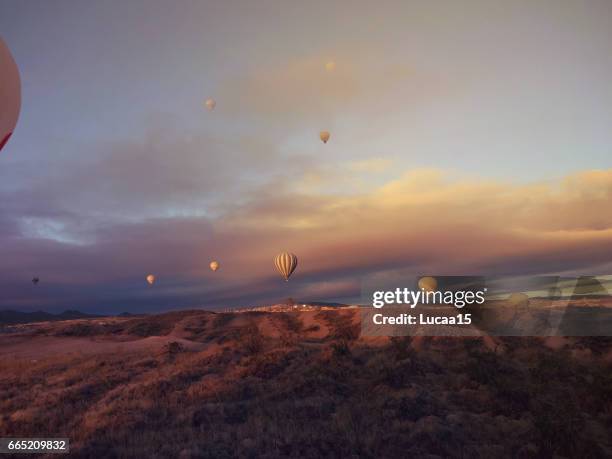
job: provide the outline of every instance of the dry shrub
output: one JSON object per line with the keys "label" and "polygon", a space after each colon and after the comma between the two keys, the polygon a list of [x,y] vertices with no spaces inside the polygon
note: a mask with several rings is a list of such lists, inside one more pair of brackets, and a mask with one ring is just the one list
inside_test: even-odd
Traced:
{"label": "dry shrub", "polygon": [[[231,327],[231,318],[213,319],[226,342],[213,342],[202,352],[181,352],[176,359],[157,359],[145,352],[86,356],[58,356],[35,363],[12,359],[0,360],[0,436],[66,436],[71,438],[71,457],[211,457],[301,457],[605,457],[612,446],[609,434],[612,386],[608,364],[595,356],[584,362],[573,360],[570,352],[549,350],[536,342],[515,340],[504,355],[487,351],[481,340],[451,340],[440,350],[432,340],[415,352],[407,338],[392,339],[387,347],[370,346],[350,331],[353,324],[342,311],[327,311],[318,318],[329,324],[333,336],[314,343],[297,342],[291,349],[256,326],[260,316],[244,316],[253,322],[245,327]],[[295,334],[286,319],[276,319],[287,332]],[[168,323],[174,324],[181,318],[174,316]],[[591,345],[583,340],[578,346]]]}
{"label": "dry shrub", "polygon": [[213,328],[216,329],[223,328],[230,324],[233,320],[235,317],[235,315],[230,313],[218,313],[217,315],[216,313],[213,322]]}
{"label": "dry shrub", "polygon": [[256,325],[252,325],[242,328],[239,340],[243,348],[247,355],[256,355],[262,352],[264,348],[264,338]]}
{"label": "dry shrub", "polygon": [[330,337],[334,339],[344,340],[348,342],[353,341],[359,338],[361,330],[360,323],[355,323],[353,313],[345,313],[341,311],[320,311],[316,316],[316,318],[324,320],[330,329],[331,332]]}
{"label": "dry shrub", "polygon": [[286,330],[291,333],[298,334],[303,331],[303,323],[299,318],[299,314],[291,313],[283,313],[272,314],[272,320],[279,323],[281,329]]}

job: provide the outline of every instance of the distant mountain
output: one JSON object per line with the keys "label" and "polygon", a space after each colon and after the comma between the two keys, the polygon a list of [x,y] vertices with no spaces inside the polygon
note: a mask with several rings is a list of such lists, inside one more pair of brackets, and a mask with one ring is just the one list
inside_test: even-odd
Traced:
{"label": "distant mountain", "polygon": [[305,304],[308,304],[312,306],[317,306],[324,307],[322,306],[329,307],[339,307],[337,308],[347,307],[348,305],[343,303],[331,302],[308,302]]}
{"label": "distant mountain", "polygon": [[58,314],[53,314],[41,311],[29,312],[24,312],[8,310],[0,311],[0,325],[10,325],[27,323],[49,321],[56,321],[76,319],[93,318],[102,317],[104,316],[83,313],[75,310],[67,310]]}
{"label": "distant mountain", "polygon": [[123,312],[121,313],[116,315],[116,317],[128,318],[131,317],[140,317],[150,315],[147,313],[138,313],[136,314],[128,312]]}

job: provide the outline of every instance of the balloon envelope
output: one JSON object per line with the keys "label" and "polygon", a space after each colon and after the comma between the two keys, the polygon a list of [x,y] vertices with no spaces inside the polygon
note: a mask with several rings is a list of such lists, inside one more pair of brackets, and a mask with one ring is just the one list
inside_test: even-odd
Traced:
{"label": "balloon envelope", "polygon": [[0,37],[0,151],[5,146],[12,134],[17,122],[20,110],[21,102],[21,88],[19,72],[16,64],[9,50],[4,41]]}
{"label": "balloon envelope", "polygon": [[330,133],[327,131],[321,131],[320,134],[320,139],[324,142],[322,143],[327,143],[330,137]]}
{"label": "balloon envelope", "polygon": [[214,273],[219,267],[219,263],[216,261],[212,261],[210,264],[210,268]]}
{"label": "balloon envelope", "polygon": [[325,66],[326,70],[331,72],[331,71],[335,70],[336,66],[336,64],[334,61],[330,61],[325,64]]}
{"label": "balloon envelope", "polygon": [[153,274],[148,274],[146,278],[147,282],[151,285],[154,283],[156,278],[155,277]]}
{"label": "balloon envelope", "polygon": [[210,98],[205,101],[206,108],[210,111],[211,111],[215,108],[216,104],[216,102],[214,99]]}
{"label": "balloon envelope", "polygon": [[437,281],[434,277],[428,276],[424,276],[426,277],[421,277],[418,282],[418,288],[427,291],[434,291],[436,290],[438,285]]}
{"label": "balloon envelope", "polygon": [[296,268],[298,263],[296,255],[286,252],[278,254],[275,258],[274,262],[277,270],[284,278],[287,281]]}

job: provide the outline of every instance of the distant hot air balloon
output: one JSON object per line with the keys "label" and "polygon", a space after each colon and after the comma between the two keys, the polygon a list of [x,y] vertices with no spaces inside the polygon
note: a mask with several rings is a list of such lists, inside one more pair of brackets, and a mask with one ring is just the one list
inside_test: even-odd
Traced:
{"label": "distant hot air balloon", "polygon": [[32,283],[35,285],[37,285],[39,282],[39,278],[37,277],[35,277],[32,279]]}
{"label": "distant hot air balloon", "polygon": [[216,106],[216,102],[214,99],[210,98],[208,98],[205,102],[205,104],[206,108],[210,111],[214,110],[215,106]]}
{"label": "distant hot air balloon", "polygon": [[430,291],[435,291],[437,288],[437,281],[434,277],[428,276],[424,276],[426,277],[421,277],[418,282],[418,288],[429,292]]}
{"label": "distant hot air balloon", "polygon": [[8,48],[0,37],[0,151],[5,146],[12,134],[17,122],[20,110],[21,102],[21,88],[19,72],[16,64]]}
{"label": "distant hot air balloon", "polygon": [[285,279],[287,281],[296,268],[298,263],[296,255],[286,252],[284,252],[277,255],[274,260],[275,266],[277,270]]}
{"label": "distant hot air balloon", "polygon": [[330,137],[330,133],[327,131],[321,131],[320,133],[320,137],[321,141],[326,144],[328,141]]}
{"label": "distant hot air balloon", "polygon": [[151,285],[153,285],[156,279],[155,275],[151,274],[149,274],[148,276],[147,274],[146,281]]}
{"label": "distant hot air balloon", "polygon": [[214,273],[219,267],[219,262],[215,260],[214,260],[209,264],[210,268]]}
{"label": "distant hot air balloon", "polygon": [[325,64],[325,66],[326,70],[332,72],[330,71],[334,71],[336,67],[336,63],[334,61],[330,61]]}

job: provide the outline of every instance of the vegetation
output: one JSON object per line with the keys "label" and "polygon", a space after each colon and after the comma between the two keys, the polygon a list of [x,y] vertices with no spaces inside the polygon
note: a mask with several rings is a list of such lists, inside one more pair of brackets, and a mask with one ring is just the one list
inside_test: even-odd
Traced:
{"label": "vegetation", "polygon": [[[428,339],[417,349],[410,338],[394,338],[382,343],[360,338],[353,315],[344,311],[314,312],[317,334],[323,329],[330,331],[318,340],[308,334],[313,325],[299,314],[207,314],[158,316],[137,320],[152,320],[150,327],[131,319],[112,330],[159,330],[167,334],[183,323],[183,331],[197,338],[205,347],[195,351],[172,339],[164,345],[162,354],[141,350],[85,356],[54,356],[34,362],[23,359],[3,359],[0,366],[0,437],[70,437],[74,457],[225,458],[234,457],[535,457],[609,457],[612,453],[612,386],[609,341],[577,340],[559,350],[550,349],[540,340],[517,338],[500,340],[500,349],[493,350],[478,339]],[[598,350],[586,358],[578,358],[575,350],[582,352],[588,345]]]}

